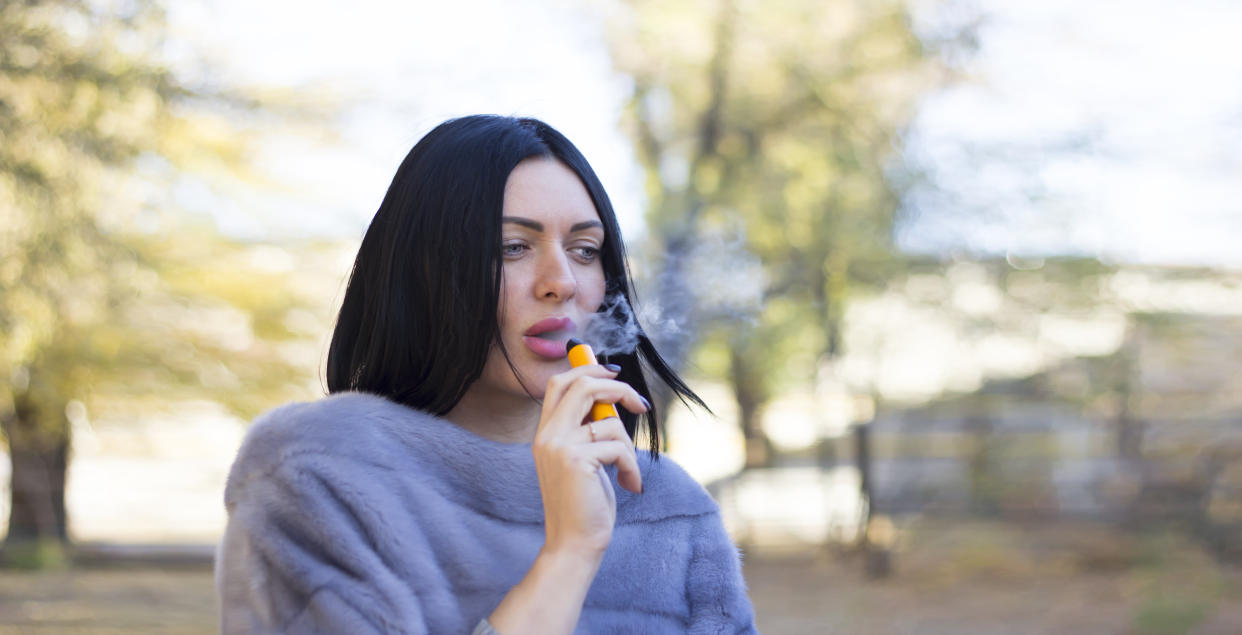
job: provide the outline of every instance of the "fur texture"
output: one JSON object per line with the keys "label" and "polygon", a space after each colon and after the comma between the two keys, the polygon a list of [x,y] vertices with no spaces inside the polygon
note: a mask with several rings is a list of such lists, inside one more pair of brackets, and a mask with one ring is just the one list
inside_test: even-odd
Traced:
{"label": "fur texture", "polygon": [[[345,392],[308,404],[290,404],[267,413],[253,425],[231,470],[224,498],[230,519],[217,558],[216,578],[225,633],[469,633],[527,572],[544,540],[542,504],[530,444],[503,444],[477,436],[453,424],[372,395]],[[753,613],[742,576],[738,552],[724,531],[716,504],[703,489],[667,456],[655,462],[639,451],[645,493],[638,496],[617,486],[615,468],[607,469],[617,501],[617,521],[612,540],[585,601],[577,633],[754,633]]]}

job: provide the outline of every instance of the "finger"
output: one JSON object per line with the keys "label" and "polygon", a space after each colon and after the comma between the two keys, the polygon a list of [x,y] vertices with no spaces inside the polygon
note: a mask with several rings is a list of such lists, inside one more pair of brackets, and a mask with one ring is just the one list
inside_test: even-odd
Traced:
{"label": "finger", "polygon": [[591,405],[596,402],[611,403],[619,403],[632,413],[642,413],[649,410],[649,405],[643,397],[631,386],[623,382],[611,379],[603,379],[592,377],[586,377],[578,380],[569,386],[562,398],[563,402],[572,400],[576,405],[586,399],[587,407],[581,415],[585,416]]}
{"label": "finger", "polygon": [[542,410],[540,426],[536,434],[546,430],[548,434],[572,434],[575,427],[582,423],[593,404],[598,401],[609,403],[615,403],[628,392],[634,392],[628,384],[610,379],[589,375],[576,376],[554,402],[546,394]]}
{"label": "finger", "polygon": [[[614,416],[605,419],[580,425],[582,438],[595,442],[602,441],[614,440],[632,443],[622,421]],[[590,436],[593,429],[594,437]]]}
{"label": "finger", "polygon": [[586,365],[555,375],[550,378],[545,388],[543,411],[549,413],[556,408],[573,382],[583,377],[592,377],[608,379],[614,378],[618,373],[600,365]]}
{"label": "finger", "polygon": [[617,474],[618,482],[622,487],[635,493],[642,493],[642,475],[631,443],[621,441],[611,440],[584,445],[590,456],[601,464],[615,464],[618,470]]}
{"label": "finger", "polygon": [[[637,456],[633,441],[629,436],[621,419],[611,417],[606,419],[582,425],[584,436],[588,442],[593,444],[619,442],[625,446],[635,465],[637,465]],[[618,476],[618,482],[627,488],[638,493],[642,491],[641,475],[636,472],[632,474],[619,471]],[[594,437],[589,436],[593,428],[595,432]]]}

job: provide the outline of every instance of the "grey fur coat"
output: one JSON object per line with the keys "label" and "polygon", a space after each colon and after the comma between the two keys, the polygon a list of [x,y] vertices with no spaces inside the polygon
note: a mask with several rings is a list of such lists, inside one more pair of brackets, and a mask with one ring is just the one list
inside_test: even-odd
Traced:
{"label": "grey fur coat", "polygon": [[[453,424],[372,395],[345,392],[315,402],[283,406],[262,416],[249,432],[229,475],[225,498],[229,521],[215,564],[224,633],[469,633],[528,571],[544,540],[542,505],[530,444],[505,444],[482,438]],[[611,543],[587,595],[577,633],[754,633],[752,607],[745,590],[738,552],[723,529],[716,503],[667,456],[655,462],[639,452],[645,494],[636,495],[616,485],[615,468],[607,470],[616,495],[617,521]]]}

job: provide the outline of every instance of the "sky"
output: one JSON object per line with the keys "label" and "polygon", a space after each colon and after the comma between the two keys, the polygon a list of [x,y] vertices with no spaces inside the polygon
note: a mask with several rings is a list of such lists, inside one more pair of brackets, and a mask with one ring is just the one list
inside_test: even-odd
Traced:
{"label": "sky", "polygon": [[[964,80],[925,99],[906,137],[905,164],[915,175],[897,233],[898,244],[909,251],[1001,255],[1093,255],[1109,261],[1242,266],[1242,131],[1242,3],[1223,0],[1156,1],[992,0],[929,0],[919,3],[917,27],[930,38],[946,25],[979,17],[978,48],[957,61]],[[283,195],[242,189],[221,194],[187,181],[177,193],[182,204],[212,214],[225,232],[249,238],[361,235],[401,158],[422,134],[447,117],[478,112],[531,115],[545,119],[573,139],[596,168],[616,205],[624,233],[631,238],[643,231],[641,176],[629,142],[618,128],[628,83],[611,69],[600,24],[587,7],[564,0],[425,2],[353,1],[345,12],[337,2],[175,2],[171,17],[175,43],[211,53],[220,76],[230,81],[284,87],[327,86],[350,105],[335,122],[335,141],[274,132],[255,157],[263,170],[289,187]]]}
{"label": "sky", "polygon": [[[968,4],[983,15],[976,52],[962,68],[968,79],[925,100],[908,136],[907,158],[922,169],[930,184],[914,188],[898,242],[911,250],[1035,254],[1088,254],[1114,261],[1186,265],[1242,265],[1242,97],[1242,3],[1219,0],[1189,0],[1173,3],[1151,0],[1104,1],[1044,0],[1024,2],[949,2],[969,16]],[[927,17],[923,28],[934,32],[936,17]]]}
{"label": "sky", "polygon": [[212,214],[226,233],[251,238],[316,236],[361,237],[401,160],[421,136],[446,118],[477,113],[536,116],[568,135],[591,162],[612,198],[625,235],[642,231],[641,173],[628,141],[618,127],[628,81],[612,71],[600,24],[581,8],[546,0],[518,3],[495,0],[396,3],[379,0],[352,0],[347,6],[323,0],[246,2],[242,0],[221,0],[209,4],[197,1],[173,3],[169,17],[175,45],[170,54],[191,77],[201,69],[199,58],[206,53],[215,78],[233,84],[330,90],[346,107],[333,122],[336,140],[317,140],[291,131],[270,133],[257,149],[256,164],[294,193],[277,195],[242,189],[215,197],[198,183],[187,182],[180,203]]}

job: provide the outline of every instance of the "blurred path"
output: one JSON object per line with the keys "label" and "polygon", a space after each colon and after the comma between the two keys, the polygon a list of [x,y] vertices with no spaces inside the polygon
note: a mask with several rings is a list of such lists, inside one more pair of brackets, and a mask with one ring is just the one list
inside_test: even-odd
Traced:
{"label": "blurred path", "polygon": [[[762,634],[771,635],[837,633],[847,635],[1022,635],[1080,633],[1111,635],[1237,635],[1242,633],[1242,567],[1221,565],[1208,557],[1193,542],[1174,536],[1124,536],[1095,527],[1063,526],[1028,527],[979,522],[925,526],[908,530],[896,556],[895,576],[885,580],[867,580],[857,556],[822,549],[779,552],[754,548],[745,555],[744,568]],[[120,633],[143,634],[205,634],[217,632],[212,572],[203,551],[178,551],[184,558],[171,560],[169,547],[150,550],[159,566],[144,563],[137,548],[109,549],[95,548],[91,566],[71,571],[29,573],[0,570],[0,633],[47,634]]]}

